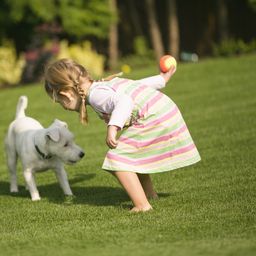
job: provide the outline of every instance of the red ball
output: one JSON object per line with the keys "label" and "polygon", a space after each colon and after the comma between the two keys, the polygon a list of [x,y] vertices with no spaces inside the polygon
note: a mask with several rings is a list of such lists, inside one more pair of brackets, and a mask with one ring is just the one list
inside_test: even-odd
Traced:
{"label": "red ball", "polygon": [[177,62],[176,62],[175,58],[170,55],[164,55],[164,56],[160,58],[159,65],[161,72],[165,73],[169,71],[172,67],[176,67],[177,66]]}

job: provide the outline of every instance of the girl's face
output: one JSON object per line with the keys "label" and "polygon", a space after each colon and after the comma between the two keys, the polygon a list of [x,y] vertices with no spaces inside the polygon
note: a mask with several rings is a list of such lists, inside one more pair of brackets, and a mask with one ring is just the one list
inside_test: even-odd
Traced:
{"label": "girl's face", "polygon": [[63,106],[63,108],[67,110],[79,112],[80,108],[80,107],[82,103],[81,97],[76,93],[72,91],[60,91],[59,94],[58,98],[55,100]]}

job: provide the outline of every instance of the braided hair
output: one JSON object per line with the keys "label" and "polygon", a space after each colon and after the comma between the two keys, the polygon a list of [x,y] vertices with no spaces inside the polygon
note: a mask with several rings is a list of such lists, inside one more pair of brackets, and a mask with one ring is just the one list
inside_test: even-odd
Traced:
{"label": "braided hair", "polygon": [[[55,102],[57,101],[63,104],[64,100],[60,92],[67,91],[72,91],[80,96],[81,102],[79,111],[80,121],[83,125],[88,123],[87,104],[87,96],[90,85],[94,80],[90,76],[88,71],[81,65],[70,59],[61,59],[49,65],[45,68],[45,89],[47,93]],[[109,76],[103,79],[97,81],[108,81],[122,74],[120,73]],[[82,89],[81,84],[84,84],[83,88]]]}
{"label": "braided hair", "polygon": [[86,86],[89,89],[90,82],[93,82],[87,70],[81,65],[70,59],[61,59],[49,65],[45,68],[45,89],[47,93],[54,101],[58,101],[62,104],[64,100],[60,93],[62,91],[72,91],[80,96],[81,100],[80,109],[79,111],[80,115],[80,120],[83,125],[88,123],[87,111],[86,106],[86,98],[88,90],[87,91],[83,90],[80,85],[85,82]]}

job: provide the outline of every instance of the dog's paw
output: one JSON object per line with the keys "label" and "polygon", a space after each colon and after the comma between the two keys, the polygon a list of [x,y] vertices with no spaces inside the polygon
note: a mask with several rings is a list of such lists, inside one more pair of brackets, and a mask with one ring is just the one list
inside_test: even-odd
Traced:
{"label": "dog's paw", "polygon": [[32,201],[40,201],[42,199],[39,197],[37,198],[32,198]]}
{"label": "dog's paw", "polygon": [[36,194],[32,194],[31,197],[32,201],[37,201],[41,200],[41,199],[38,193],[34,193]]}

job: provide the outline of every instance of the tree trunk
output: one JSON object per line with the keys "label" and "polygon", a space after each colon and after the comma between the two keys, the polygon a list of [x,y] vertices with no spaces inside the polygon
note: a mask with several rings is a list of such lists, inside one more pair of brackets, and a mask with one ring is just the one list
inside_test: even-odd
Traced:
{"label": "tree trunk", "polygon": [[148,17],[150,32],[151,38],[157,61],[162,57],[164,53],[164,49],[161,37],[161,35],[157,21],[155,13],[154,1],[152,0],[147,0],[145,1],[146,5],[146,8],[148,13]]}
{"label": "tree trunk", "polygon": [[169,47],[168,47],[170,54],[178,60],[179,58],[179,45],[180,41],[179,32],[179,26],[178,21],[176,4],[176,0],[168,0],[167,3],[168,6],[167,7],[168,18],[169,34]]}
{"label": "tree trunk", "polygon": [[226,0],[218,0],[217,4],[217,8],[218,16],[217,14],[218,20],[219,40],[220,42],[228,39],[228,12]]}
{"label": "tree trunk", "polygon": [[129,13],[131,17],[131,20],[135,33],[136,36],[141,35],[143,35],[143,31],[140,20],[139,15],[137,9],[135,5],[135,1],[128,0],[127,2],[128,4],[129,9]]}
{"label": "tree trunk", "polygon": [[207,55],[211,54],[213,48],[214,42],[214,36],[216,33],[216,18],[214,14],[215,13],[209,12],[207,16],[207,22],[205,22],[205,26],[203,32],[202,31],[202,36],[199,41],[196,49],[197,54],[202,55]]}
{"label": "tree trunk", "polygon": [[[116,18],[114,19],[113,17],[113,20],[110,26],[109,35],[109,68],[112,70],[116,68],[117,67],[118,57],[118,23]],[[113,16],[117,16],[117,4],[116,0],[109,0],[110,8],[110,9],[113,14]]]}

